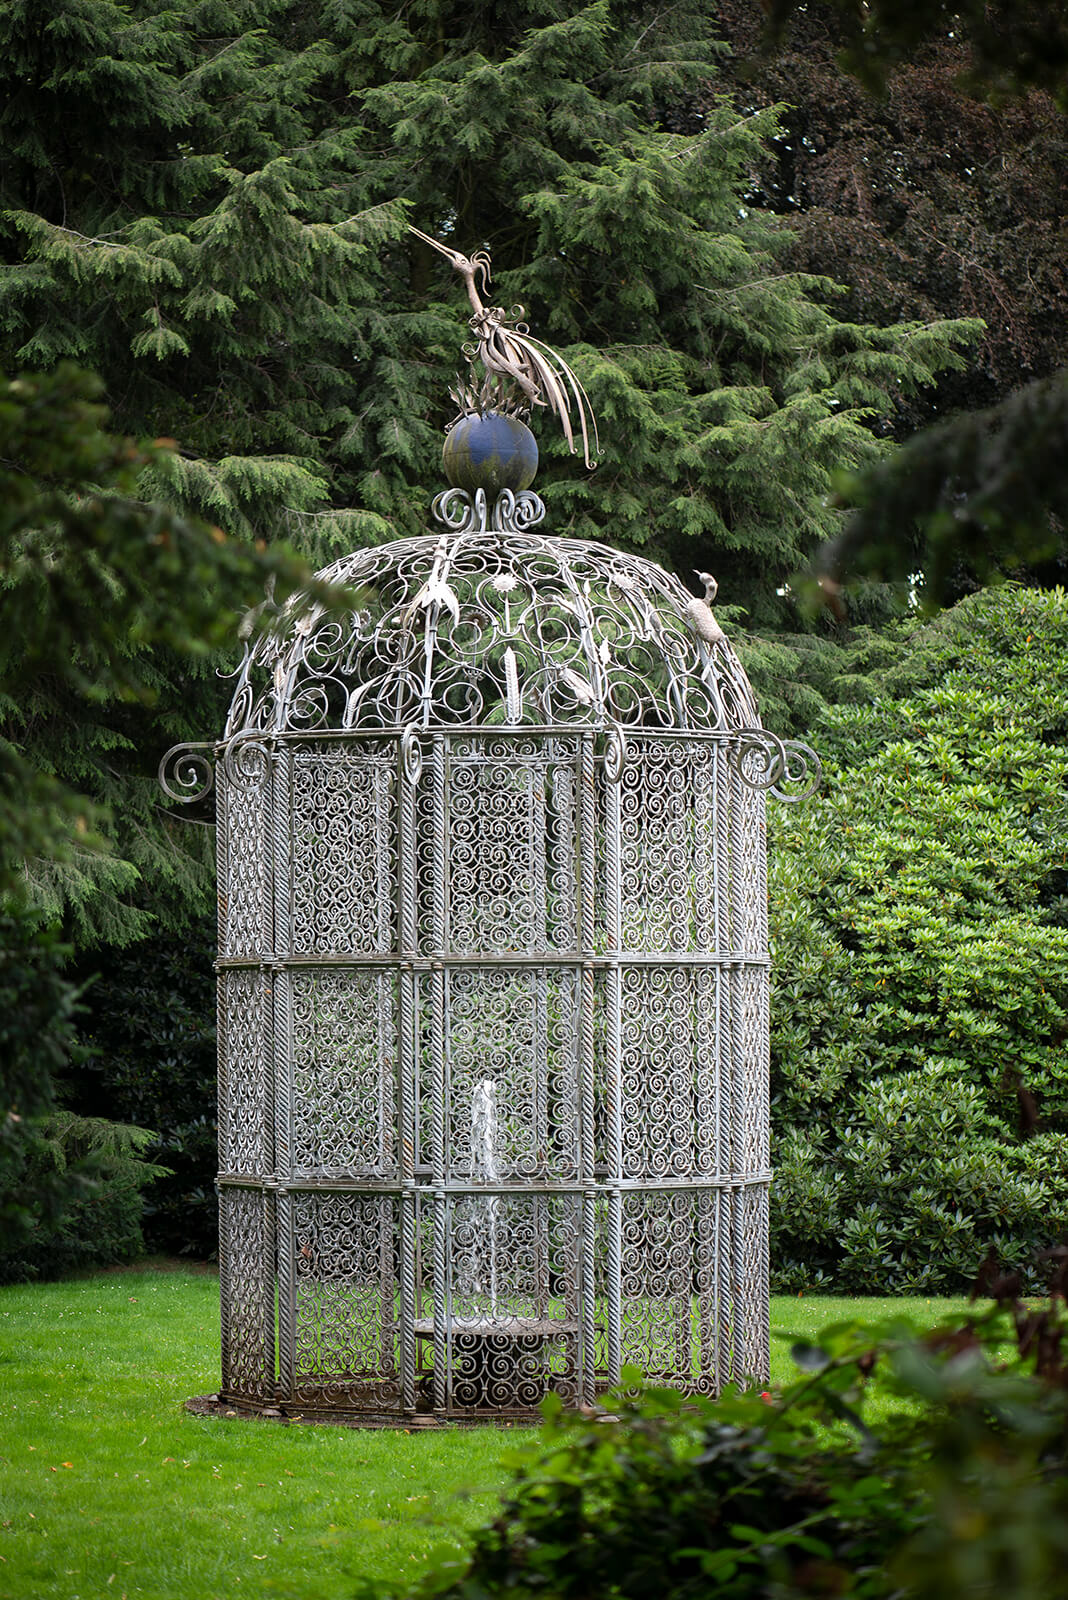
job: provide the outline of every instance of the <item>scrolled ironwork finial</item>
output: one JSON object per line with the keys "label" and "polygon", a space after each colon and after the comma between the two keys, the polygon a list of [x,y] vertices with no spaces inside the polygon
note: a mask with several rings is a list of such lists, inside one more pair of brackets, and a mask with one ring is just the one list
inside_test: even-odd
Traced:
{"label": "scrolled ironwork finial", "polygon": [[822,782],[822,764],[814,749],[800,741],[784,740],[759,725],[738,730],[732,757],[735,768],[743,783],[750,789],[767,792],[777,799],[791,804],[805,800],[817,791]]}

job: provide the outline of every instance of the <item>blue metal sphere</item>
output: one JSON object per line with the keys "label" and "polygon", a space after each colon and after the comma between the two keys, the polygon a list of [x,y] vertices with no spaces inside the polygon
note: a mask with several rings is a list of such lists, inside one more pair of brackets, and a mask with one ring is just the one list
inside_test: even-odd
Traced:
{"label": "blue metal sphere", "polygon": [[534,479],[538,463],[538,447],[532,431],[517,418],[490,411],[484,415],[473,413],[462,416],[448,432],[443,449],[443,467],[448,484],[471,493],[482,488],[491,502],[504,489],[518,492],[528,487]]}

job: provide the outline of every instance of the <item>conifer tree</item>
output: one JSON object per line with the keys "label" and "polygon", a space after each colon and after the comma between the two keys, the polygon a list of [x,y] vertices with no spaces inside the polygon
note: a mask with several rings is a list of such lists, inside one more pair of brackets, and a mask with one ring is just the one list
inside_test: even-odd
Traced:
{"label": "conifer tree", "polygon": [[710,95],[719,47],[708,8],[692,0],[667,8],[605,0],[397,7],[388,0],[338,0],[322,9],[274,0],[212,0],[165,12],[145,1],[63,0],[47,10],[16,0],[0,20],[0,95],[5,99],[0,358],[11,368],[73,356],[102,373],[118,427],[179,439],[164,492],[235,531],[293,534],[314,551],[420,530],[439,475],[440,430],[448,419],[446,389],[465,337],[464,308],[443,263],[404,233],[406,219],[466,250],[491,247],[501,303],[523,303],[533,329],[565,349],[602,417],[606,456],[590,480],[559,462],[560,444],[543,433],[543,487],[554,530],[639,546],[677,566],[715,569],[724,596],[767,626],[790,615],[782,584],[836,526],[825,499],[830,470],[872,460],[900,397],[954,361],[973,327],[960,322],[875,329],[837,320],[831,285],[786,270],[778,224],[746,203],[747,187],[775,114],[744,115]]}
{"label": "conifer tree", "polygon": [[[557,345],[585,383],[602,424],[605,456],[588,476],[544,426],[540,477],[552,530],[638,547],[683,571],[713,570],[723,599],[764,629],[795,625],[787,578],[837,527],[826,498],[831,470],[880,458],[888,421],[903,395],[961,357],[969,323],[865,327],[835,318],[831,285],[787,269],[779,223],[747,200],[762,143],[776,128],[772,110],[746,117],[713,94],[719,49],[707,7],[691,0],[666,8],[611,0],[523,0],[517,5],[338,0],[317,9],[289,0],[207,0],[164,10],[147,0],[58,0],[50,7],[14,0],[0,11],[0,367],[47,367],[70,356],[101,374],[116,431],[179,441],[145,466],[141,490],[247,538],[287,537],[314,556],[425,529],[467,312],[447,263],[407,232],[407,221],[468,251],[488,245],[495,261],[494,299],[524,305],[533,330]],[[127,937],[145,921],[120,915],[123,895],[148,903],[167,887],[166,923],[209,900],[210,866],[197,829],[178,831],[161,815],[152,780],[159,753],[176,740],[213,733],[223,692],[206,662],[200,678],[155,654],[157,707],[101,701],[89,728],[42,702],[34,719],[35,757],[111,808],[113,918],[98,915],[100,882],[62,874],[52,887],[55,911],[84,915],[84,938]],[[788,702],[797,659],[789,648],[772,665]]]}

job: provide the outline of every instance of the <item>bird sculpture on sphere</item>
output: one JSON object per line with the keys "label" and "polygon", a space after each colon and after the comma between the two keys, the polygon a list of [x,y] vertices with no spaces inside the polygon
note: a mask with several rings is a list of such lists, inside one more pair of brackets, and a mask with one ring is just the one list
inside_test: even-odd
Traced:
{"label": "bird sculpture on sphere", "polygon": [[547,407],[559,420],[571,451],[577,450],[573,412],[581,439],[585,465],[592,470],[591,439],[594,454],[599,453],[599,441],[590,401],[576,375],[558,353],[532,335],[522,321],[523,307],[513,307],[511,312],[483,301],[492,277],[489,253],[481,249],[468,258],[409,224],[409,231],[448,260],[464,280],[473,314],[469,322],[478,344],[464,348],[468,361],[480,360],[485,375],[480,385],[470,387],[458,381],[458,390],[451,391],[462,415],[496,413],[524,418],[534,406]]}
{"label": "bird sculpture on sphere", "polygon": [[695,569],[695,573],[704,586],[704,598],[691,597],[688,603],[687,611],[700,637],[710,644],[715,643],[724,638],[723,633],[712,612],[711,605],[718,591],[718,582],[712,574]]}

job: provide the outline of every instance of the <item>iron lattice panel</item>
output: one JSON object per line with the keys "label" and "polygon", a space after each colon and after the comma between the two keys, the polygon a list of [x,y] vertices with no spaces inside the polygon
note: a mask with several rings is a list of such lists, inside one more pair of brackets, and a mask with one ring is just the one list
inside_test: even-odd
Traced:
{"label": "iron lattice panel", "polygon": [[727,780],[721,745],[636,737],[628,742],[628,756],[619,783],[618,836],[621,913],[620,946],[628,952],[678,952],[714,951],[725,943],[716,911],[722,911],[724,856],[717,820],[728,813],[722,792]]}
{"label": "iron lattice panel", "polygon": [[483,1193],[450,1197],[445,1213],[448,1290],[445,1353],[448,1381],[444,1387],[448,1412],[533,1411],[551,1388],[572,1403],[579,1393],[580,1310],[578,1288],[583,1250],[581,1197],[574,1194]]}
{"label": "iron lattice panel", "polygon": [[220,882],[220,953],[226,957],[257,956],[272,947],[273,935],[268,896],[271,864],[267,827],[269,796],[264,774],[258,773],[245,781],[219,784],[220,802],[219,828],[222,836],[221,862],[225,862],[225,876]]}
{"label": "iron lattice panel", "polygon": [[396,741],[366,742],[358,751],[339,745],[298,745],[293,752],[290,798],[291,900],[290,936],[292,953],[385,954],[396,952],[396,852],[395,825]]}
{"label": "iron lattice panel", "polygon": [[291,1078],[291,1161],[294,1174],[387,1178],[399,1178],[396,1105],[397,1077],[397,973],[384,969],[342,970],[299,969],[290,976],[289,1010]]}
{"label": "iron lattice panel", "polygon": [[623,1193],[620,1226],[622,1326],[621,1353],[623,1363],[639,1367],[652,1381],[688,1391],[713,1392],[716,1387],[714,1363],[702,1363],[702,1354],[714,1354],[715,1344],[705,1330],[712,1329],[729,1339],[733,1328],[721,1284],[716,1283],[713,1254],[700,1247],[713,1244],[716,1233],[716,1192],[680,1190]]}
{"label": "iron lattice panel", "polygon": [[443,941],[450,954],[507,953],[532,954],[578,947],[576,828],[577,745],[575,741],[483,738],[450,739],[445,770],[445,804],[448,820],[445,894],[448,912]]}
{"label": "iron lattice panel", "polygon": [[707,1177],[724,1170],[724,1118],[730,1114],[725,1102],[715,1015],[721,1009],[722,971],[706,967],[629,966],[621,972],[621,1045],[619,1067],[621,1095],[619,1170],[623,1179],[650,1182],[700,1175]]}
{"label": "iron lattice panel", "polygon": [[223,1187],[220,1194],[220,1278],[222,1305],[222,1389],[234,1398],[261,1402],[273,1398],[275,1370],[274,1338],[275,1250],[273,1197],[256,1188]]}
{"label": "iron lattice panel", "polygon": [[400,1411],[400,1311],[395,1253],[399,1229],[399,1197],[390,1195],[296,1193],[292,1201],[292,1244],[294,1260],[292,1323],[294,1395],[301,1404],[313,1409],[349,1408],[375,1411]]}
{"label": "iron lattice panel", "polygon": [[220,1170],[257,1177],[271,1169],[271,1112],[272,1064],[268,1051],[271,1008],[270,981],[258,968],[225,971],[219,975],[219,1104],[218,1127]]}
{"label": "iron lattice panel", "polygon": [[[476,967],[450,972],[447,991],[448,1033],[448,1075],[444,1108],[444,1144],[447,1176],[472,1181],[576,1178],[581,1167],[578,1039],[579,981],[576,969]],[[489,1173],[485,1149],[477,1149],[479,1092],[492,1083],[495,1125]]]}

